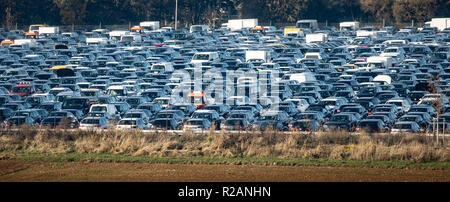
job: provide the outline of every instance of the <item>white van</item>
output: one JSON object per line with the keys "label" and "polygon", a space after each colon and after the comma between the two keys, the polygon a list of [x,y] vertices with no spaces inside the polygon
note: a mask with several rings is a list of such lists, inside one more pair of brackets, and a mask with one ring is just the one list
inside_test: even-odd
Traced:
{"label": "white van", "polygon": [[109,95],[117,96],[118,98],[122,98],[128,95],[127,90],[123,85],[115,85],[117,86],[112,86],[108,87],[106,94]]}
{"label": "white van", "polygon": [[190,28],[190,33],[201,33],[210,32],[211,30],[209,26],[207,25],[192,25]]}
{"label": "white van", "polygon": [[120,41],[123,42],[142,42],[142,37],[139,35],[123,35],[122,37],[121,35]]}
{"label": "white van", "polygon": [[194,54],[191,60],[191,63],[195,63],[210,62],[215,62],[220,60],[220,58],[218,52],[199,52]]}
{"label": "white van", "polygon": [[107,114],[106,118],[110,120],[118,120],[121,118],[117,115],[119,114],[114,104],[95,104],[91,106],[89,112],[104,112]]}
{"label": "white van", "polygon": [[373,80],[373,82],[380,83],[382,85],[387,85],[391,84],[392,80],[390,76],[388,75],[380,75],[376,76]]}
{"label": "white van", "polygon": [[288,80],[295,80],[299,82],[300,83],[312,81],[316,81],[316,79],[313,73],[305,72],[306,73],[302,73],[292,74],[290,75],[290,79]]}
{"label": "white van", "polygon": [[159,98],[155,98],[152,102],[156,103],[160,103],[162,107],[162,108],[166,109],[170,107],[176,103],[177,103],[178,100],[174,99],[173,99],[170,97],[157,97]]}
{"label": "white van", "polygon": [[157,63],[152,65],[151,70],[153,72],[163,73],[164,72],[173,72],[174,70],[173,64],[169,62],[163,62],[161,63]]}

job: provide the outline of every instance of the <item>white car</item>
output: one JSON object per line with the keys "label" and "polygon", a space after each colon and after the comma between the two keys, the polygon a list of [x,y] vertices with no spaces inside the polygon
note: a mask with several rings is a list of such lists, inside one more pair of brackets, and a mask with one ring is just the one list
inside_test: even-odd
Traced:
{"label": "white car", "polygon": [[287,99],[284,101],[289,102],[293,102],[294,104],[300,112],[304,113],[309,106],[309,102],[308,104],[307,100],[303,99]]}
{"label": "white car", "polygon": [[395,123],[391,130],[391,134],[406,133],[415,133],[420,132],[420,128],[416,122],[398,122],[396,123]]}
{"label": "white car", "polygon": [[123,120],[122,118],[116,126],[116,129],[120,130],[125,129],[144,129],[142,130],[148,129],[150,128],[148,124],[146,124],[144,120],[140,118],[124,118]]}
{"label": "white car", "polygon": [[95,104],[91,106],[89,112],[105,112],[107,116],[106,117],[110,120],[119,120],[118,113],[118,112],[114,104]]}
{"label": "white car", "polygon": [[84,130],[94,129],[92,130],[100,129],[106,129],[108,126],[108,122],[106,118],[102,117],[89,117],[82,119],[80,123],[79,129]]}
{"label": "white car", "polygon": [[209,120],[205,119],[190,119],[184,124],[183,129],[184,131],[188,131],[205,130],[209,130],[211,126],[211,122]]}
{"label": "white car", "polygon": [[397,107],[398,111],[399,111],[403,114],[408,112],[411,107],[410,103],[408,103],[408,101],[404,99],[398,99],[394,98],[389,100],[385,103],[388,104],[395,104]]}

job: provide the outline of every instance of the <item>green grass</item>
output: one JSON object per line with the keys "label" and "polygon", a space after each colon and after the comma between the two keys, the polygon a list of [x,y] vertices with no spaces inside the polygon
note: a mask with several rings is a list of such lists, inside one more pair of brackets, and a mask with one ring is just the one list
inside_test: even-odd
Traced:
{"label": "green grass", "polygon": [[206,157],[202,156],[184,157],[160,157],[103,153],[99,154],[85,153],[62,153],[58,154],[46,153],[36,153],[16,151],[12,152],[5,151],[0,153],[1,155],[10,157],[8,159],[29,162],[110,162],[133,163],[157,163],[180,164],[188,163],[203,164],[237,164],[235,165],[246,164],[273,165],[298,166],[338,166],[361,167],[384,168],[403,168],[426,169],[450,169],[450,162],[444,161],[422,162],[401,161],[397,160],[391,161],[373,161],[351,160],[310,159],[300,158],[258,157]]}

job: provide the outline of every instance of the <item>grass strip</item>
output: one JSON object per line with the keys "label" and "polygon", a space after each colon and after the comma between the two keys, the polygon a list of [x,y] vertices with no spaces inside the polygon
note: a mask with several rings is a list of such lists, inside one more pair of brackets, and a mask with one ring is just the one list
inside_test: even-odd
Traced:
{"label": "grass strip", "polygon": [[450,169],[450,162],[444,161],[422,162],[402,161],[398,160],[384,161],[343,160],[298,158],[263,157],[208,157],[204,156],[182,157],[164,157],[137,155],[102,153],[43,153],[21,152],[16,151],[12,152],[4,151],[0,153],[4,159],[6,159],[29,162],[106,162],[129,163],[156,163],[179,164],[224,164],[243,165],[247,164],[268,165],[299,166],[328,166],[351,167],[387,168],[401,168],[424,169]]}

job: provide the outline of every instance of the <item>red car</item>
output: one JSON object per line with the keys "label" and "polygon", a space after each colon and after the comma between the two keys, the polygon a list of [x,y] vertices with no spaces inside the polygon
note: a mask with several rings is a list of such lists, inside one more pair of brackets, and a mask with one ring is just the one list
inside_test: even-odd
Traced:
{"label": "red car", "polygon": [[16,94],[22,97],[27,96],[33,95],[32,94],[36,91],[34,87],[31,83],[27,83],[23,82],[25,83],[20,83],[12,88],[10,92],[8,93],[12,94]]}

